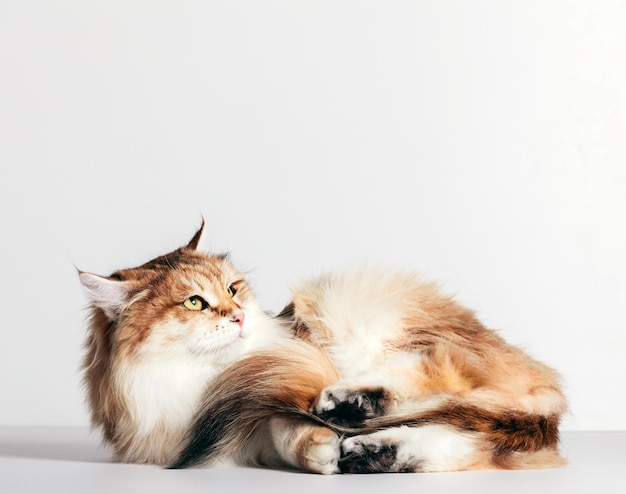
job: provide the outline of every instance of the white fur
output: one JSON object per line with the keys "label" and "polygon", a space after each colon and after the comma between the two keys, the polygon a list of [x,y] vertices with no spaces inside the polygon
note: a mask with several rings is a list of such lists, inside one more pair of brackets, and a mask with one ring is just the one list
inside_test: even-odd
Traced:
{"label": "white fur", "polygon": [[114,320],[128,301],[128,287],[126,283],[109,279],[85,272],[79,272],[79,278],[87,296],[95,306],[101,308],[110,320]]}
{"label": "white fur", "polygon": [[[404,319],[411,310],[419,310],[414,306],[407,306],[407,302],[415,298],[413,292],[423,284],[416,275],[396,272],[383,272],[366,268],[361,270],[349,270],[343,273],[338,273],[329,278],[324,291],[315,293],[317,317],[307,324],[327,327],[333,338],[318,341],[338,369],[342,380],[333,389],[379,386],[394,390],[399,403],[410,398],[415,387],[412,369],[416,368],[423,356],[418,352],[408,352],[387,348],[389,341],[400,337],[405,324]],[[317,405],[318,413],[334,405],[322,395]],[[317,282],[313,282],[313,286],[317,287]]]}
{"label": "white fur", "polygon": [[147,341],[131,363],[115,369],[117,384],[124,396],[133,398],[137,414],[145,422],[140,429],[146,430],[155,425],[158,417],[174,424],[182,422],[187,423],[189,416],[193,414],[207,383],[232,363],[246,354],[271,346],[280,339],[285,338],[285,330],[267,316],[252,313],[245,321],[249,334],[245,339],[239,325],[224,318],[220,320],[218,328],[207,328],[200,323],[196,327],[180,323],[173,319],[154,327]]}
{"label": "white fur", "polygon": [[[334,334],[334,342],[326,350],[337,365],[341,375],[345,378],[367,374],[384,359],[385,348],[383,342],[399,332],[402,327],[402,304],[403,296],[400,289],[392,283],[393,279],[384,276],[380,279],[376,278],[367,269],[359,272],[349,272],[342,276],[334,276],[332,285],[319,302],[320,320]],[[390,304],[390,299],[398,302]]]}
{"label": "white fur", "polygon": [[139,435],[146,435],[156,428],[165,426],[178,428],[187,426],[190,417],[195,411],[206,385],[221,370],[213,366],[202,365],[196,360],[185,362],[171,360],[166,367],[162,361],[155,360],[151,362],[129,365],[116,369],[116,386],[127,399],[126,403],[131,419],[135,424]]}
{"label": "white fur", "polygon": [[444,425],[428,425],[419,427],[400,427],[388,429],[371,434],[348,438],[343,441],[342,448],[345,453],[359,452],[364,446],[371,445],[377,446],[382,444],[393,445],[397,448],[395,465],[418,465],[419,471],[444,471],[461,470],[468,467],[472,463],[476,449],[476,438],[474,434],[460,431]]}
{"label": "white fur", "polygon": [[246,312],[243,328],[227,318],[222,318],[214,327],[203,324],[202,318],[195,324],[182,324],[173,318],[155,326],[146,341],[132,359],[117,362],[114,367],[114,384],[119,395],[125,397],[125,405],[128,412],[120,425],[130,435],[134,437],[131,448],[123,459],[127,461],[144,461],[148,457],[152,463],[167,464],[172,461],[182,445],[181,441],[197,411],[207,384],[232,363],[249,353],[266,348],[287,337],[285,328],[253,306]]}

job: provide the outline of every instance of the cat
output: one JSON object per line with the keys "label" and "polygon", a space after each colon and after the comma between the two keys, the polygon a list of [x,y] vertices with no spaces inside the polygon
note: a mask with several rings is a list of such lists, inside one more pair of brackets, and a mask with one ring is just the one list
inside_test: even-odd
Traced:
{"label": "cat", "polygon": [[558,423],[567,406],[556,372],[507,343],[477,320],[474,314],[413,273],[366,268],[333,273],[308,280],[293,290],[293,300],[274,318],[261,309],[242,273],[234,268],[227,255],[209,255],[200,249],[205,222],[187,245],[136,268],[120,270],[107,277],[78,272],[92,307],[83,372],[92,424],[102,429],[104,441],[112,445],[119,461],[152,463],[175,468],[230,462],[301,470],[326,474],[339,473],[445,471],[496,468],[516,469],[560,466],[564,461],[558,450]]}

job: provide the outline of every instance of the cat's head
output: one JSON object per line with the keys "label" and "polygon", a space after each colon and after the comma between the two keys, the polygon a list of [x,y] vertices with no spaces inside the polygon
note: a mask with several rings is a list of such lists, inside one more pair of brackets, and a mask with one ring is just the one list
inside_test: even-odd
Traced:
{"label": "cat's head", "polygon": [[135,268],[119,270],[107,277],[79,271],[80,280],[91,303],[97,328],[92,323],[92,330],[106,332],[100,335],[112,352],[130,358],[163,358],[190,355],[201,356],[214,352],[218,352],[247,336],[250,324],[249,317],[261,311],[241,272],[234,268],[226,255],[211,255],[199,250],[204,229],[204,223],[187,245]]}

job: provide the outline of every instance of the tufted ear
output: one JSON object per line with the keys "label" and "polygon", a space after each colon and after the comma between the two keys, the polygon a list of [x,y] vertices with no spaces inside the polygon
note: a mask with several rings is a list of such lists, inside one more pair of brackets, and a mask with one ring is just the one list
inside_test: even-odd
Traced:
{"label": "tufted ear", "polygon": [[108,278],[85,272],[79,271],[79,278],[87,296],[93,305],[102,309],[110,320],[116,320],[124,306],[130,298],[131,287],[129,282],[122,281],[112,278]]}
{"label": "tufted ear", "polygon": [[205,238],[204,234],[205,224],[204,218],[203,217],[201,225],[199,229],[191,240],[186,247],[194,250],[198,250],[202,249],[204,242]]}

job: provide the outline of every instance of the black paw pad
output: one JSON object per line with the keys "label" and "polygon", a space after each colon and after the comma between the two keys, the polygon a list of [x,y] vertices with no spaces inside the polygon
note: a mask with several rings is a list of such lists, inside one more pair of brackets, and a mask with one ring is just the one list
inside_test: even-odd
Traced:
{"label": "black paw pad", "polygon": [[350,450],[346,451],[342,447],[342,455],[339,461],[339,467],[342,473],[372,473],[395,472],[399,471],[396,465],[397,461],[397,449],[395,445],[377,444],[351,444]]}
{"label": "black paw pad", "polygon": [[371,389],[354,391],[346,391],[337,395],[329,394],[326,398],[334,403],[334,407],[329,410],[324,410],[318,413],[321,418],[330,423],[345,426],[351,426],[361,424],[364,420],[385,415],[387,408],[388,400],[388,395],[384,388]]}

